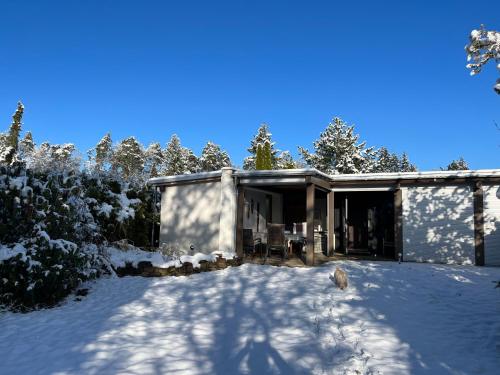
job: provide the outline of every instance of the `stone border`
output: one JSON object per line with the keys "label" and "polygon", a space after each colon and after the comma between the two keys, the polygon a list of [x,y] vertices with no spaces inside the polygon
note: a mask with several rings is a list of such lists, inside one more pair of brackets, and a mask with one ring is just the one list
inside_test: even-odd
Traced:
{"label": "stone border", "polygon": [[242,258],[226,259],[218,255],[215,262],[211,262],[204,260],[199,261],[199,268],[194,268],[192,262],[185,262],[179,267],[172,266],[167,268],[154,267],[151,262],[143,261],[138,263],[137,267],[135,267],[130,263],[126,263],[125,267],[118,267],[115,271],[119,277],[130,276],[156,277],[169,276],[186,276],[198,273],[219,270],[232,266],[239,266],[243,263]]}

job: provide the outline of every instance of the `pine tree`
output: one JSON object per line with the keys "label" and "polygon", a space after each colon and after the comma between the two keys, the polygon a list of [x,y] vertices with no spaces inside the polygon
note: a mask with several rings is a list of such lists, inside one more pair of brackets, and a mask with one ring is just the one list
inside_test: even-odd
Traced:
{"label": "pine tree", "polygon": [[195,155],[191,149],[184,147],[183,146],[182,151],[184,155],[185,163],[185,169],[184,173],[196,173],[200,171],[200,165],[198,157]]}
{"label": "pine tree", "polygon": [[95,147],[95,163],[98,170],[102,170],[106,169],[106,165],[110,163],[112,158],[113,147],[112,143],[111,134],[107,133],[97,144]]}
{"label": "pine tree", "polygon": [[278,166],[277,164],[278,169],[292,169],[299,168],[297,161],[295,161],[289,151],[284,151],[279,155],[278,160]]}
{"label": "pine tree", "polygon": [[401,163],[399,158],[397,154],[389,152],[387,148],[381,147],[377,152],[377,161],[373,171],[378,173],[399,172],[401,171]]}
{"label": "pine tree", "polygon": [[64,144],[50,144],[45,142],[35,149],[30,158],[27,159],[27,167],[38,173],[44,173],[50,175],[73,173],[77,172],[80,168],[81,162],[80,158],[76,154],[76,149],[75,145],[70,143]]}
{"label": "pine tree", "polygon": [[264,145],[265,142],[268,141],[270,145],[271,153],[271,162],[272,168],[270,169],[275,169],[277,166],[277,155],[279,151],[274,148],[275,143],[272,140],[268,125],[264,123],[258,129],[257,133],[251,141],[250,147],[247,150],[251,155],[245,158],[243,165],[243,169],[250,170],[256,169],[256,160],[258,145],[260,144]]}
{"label": "pine tree", "polygon": [[320,135],[319,139],[313,143],[315,153],[311,153],[306,149],[299,147],[299,151],[307,164],[323,172],[331,174],[344,173],[366,173],[372,171],[376,163],[376,153],[373,147],[367,148],[365,142],[358,143],[359,135],[354,134],[354,126],[348,126],[344,121],[339,118],[334,118],[332,122],[327,127]]}
{"label": "pine tree", "polygon": [[179,137],[175,133],[171,138],[164,151],[163,150],[164,162],[164,173],[167,175],[176,175],[183,174],[187,172],[187,157],[186,153],[184,149],[181,145]]}
{"label": "pine tree", "polygon": [[[486,30],[482,24],[479,30],[472,30],[470,37],[470,43],[465,47],[467,55],[467,61],[473,61],[465,66],[471,70],[470,74],[475,75],[481,72],[483,67],[490,61],[495,61],[497,64],[497,68],[500,72],[500,31]],[[496,93],[500,95],[500,78],[498,78],[493,88]]]}
{"label": "pine tree", "polygon": [[405,153],[403,153],[401,157],[399,171],[402,172],[416,172],[417,170],[416,166],[410,162],[407,154]]}
{"label": "pine tree", "polygon": [[446,170],[451,171],[465,170],[469,170],[469,168],[468,164],[463,157],[458,158],[460,159],[454,160],[446,167]]}
{"label": "pine tree", "polygon": [[32,134],[29,130],[25,135],[23,139],[19,142],[19,152],[21,159],[25,160],[25,159],[29,157],[34,153],[35,149],[35,144],[33,140]]}
{"label": "pine tree", "polygon": [[164,158],[160,143],[156,142],[149,145],[145,152],[145,172],[148,178],[153,177],[157,177],[161,174],[164,162]]}
{"label": "pine tree", "polygon": [[18,102],[16,111],[12,117],[13,121],[11,125],[7,134],[7,146],[13,148],[17,153],[18,149],[19,138],[20,134],[22,125],[22,119],[24,111],[24,107],[22,103]]}
{"label": "pine tree", "polygon": [[228,153],[222,150],[220,146],[209,141],[203,149],[199,160],[200,164],[201,171],[215,171],[220,169],[224,167],[230,167],[231,165],[230,159]]}
{"label": "pine tree", "polygon": [[0,163],[11,164],[16,160],[16,155],[18,151],[19,142],[19,138],[22,126],[22,119],[24,111],[24,107],[22,103],[18,102],[17,108],[15,112],[12,117],[13,120],[7,133],[0,135]]}
{"label": "pine tree", "polygon": [[141,178],[144,166],[145,157],[142,145],[137,141],[135,137],[128,137],[120,142],[113,151],[112,160],[112,169],[120,174],[125,181],[132,181]]}

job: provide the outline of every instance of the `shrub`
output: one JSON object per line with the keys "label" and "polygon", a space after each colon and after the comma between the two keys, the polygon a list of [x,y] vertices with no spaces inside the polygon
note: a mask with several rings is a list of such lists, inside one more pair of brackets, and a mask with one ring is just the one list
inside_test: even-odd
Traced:
{"label": "shrub", "polygon": [[10,248],[5,247],[1,248],[0,269],[0,303],[18,311],[27,311],[34,308],[53,306],[69,294],[82,282],[99,276],[102,271],[102,266],[100,260],[95,254],[88,253],[79,249],[75,243],[63,240],[51,240],[43,234],[36,241],[28,247],[18,244]]}

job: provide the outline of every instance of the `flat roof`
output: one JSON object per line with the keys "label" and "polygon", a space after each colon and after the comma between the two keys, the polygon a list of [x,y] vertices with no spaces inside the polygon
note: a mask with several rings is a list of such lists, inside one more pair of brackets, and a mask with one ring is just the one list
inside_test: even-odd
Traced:
{"label": "flat roof", "polygon": [[[354,174],[338,174],[330,175],[313,168],[251,171],[232,168],[227,168],[233,170],[233,176],[248,179],[300,177],[304,177],[308,176],[315,177],[325,180],[331,183],[339,182],[346,183],[386,181],[415,180],[479,179],[500,178],[500,169],[476,170],[448,171],[403,172],[393,173],[376,173]],[[214,180],[220,179],[223,170],[218,171],[187,174],[171,176],[165,176],[148,179],[148,184],[153,186],[170,185],[174,185],[178,183],[184,183]]]}
{"label": "flat roof", "polygon": [[331,175],[330,177],[333,182],[338,181],[346,182],[369,181],[400,180],[436,179],[476,178],[481,178],[500,177],[500,169],[491,169],[487,170],[472,170],[450,171],[433,171],[411,172],[383,173],[350,174],[345,174]]}

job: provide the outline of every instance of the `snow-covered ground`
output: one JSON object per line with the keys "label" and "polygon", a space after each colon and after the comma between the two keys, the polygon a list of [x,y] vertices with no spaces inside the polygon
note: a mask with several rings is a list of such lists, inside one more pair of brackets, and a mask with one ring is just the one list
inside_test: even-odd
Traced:
{"label": "snow-covered ground", "polygon": [[[211,374],[265,373],[372,374],[498,374],[500,367],[500,289],[491,282],[500,280],[500,268],[379,262],[336,262],[316,268],[291,268],[249,265],[185,277],[148,278],[134,277],[100,279],[90,285],[90,294],[79,303],[71,299],[60,307],[26,314],[0,313],[0,374],[164,374],[168,373]],[[346,291],[336,290],[328,277],[339,264],[349,273],[350,285]]]}

